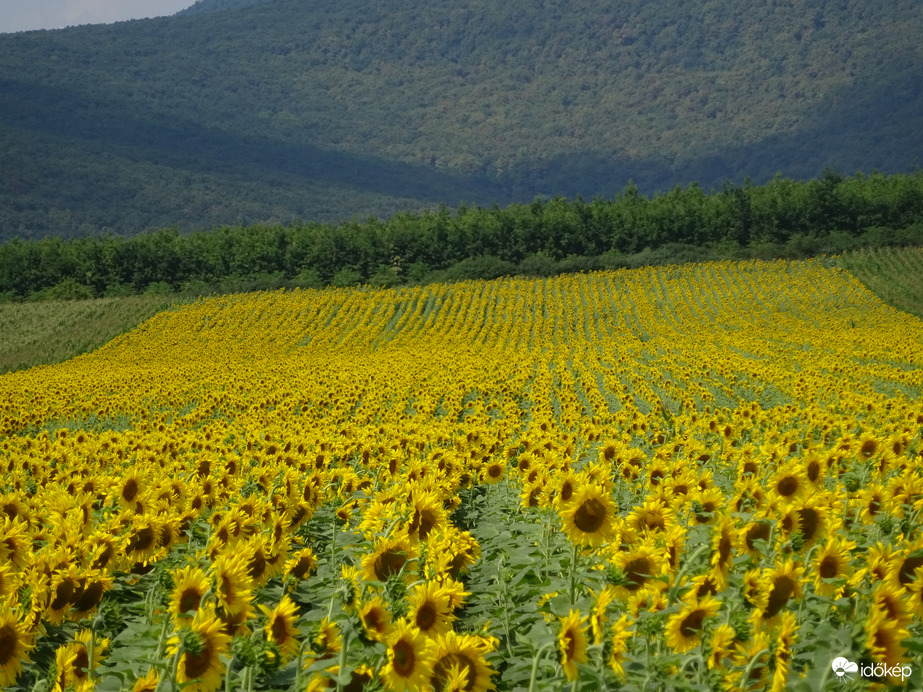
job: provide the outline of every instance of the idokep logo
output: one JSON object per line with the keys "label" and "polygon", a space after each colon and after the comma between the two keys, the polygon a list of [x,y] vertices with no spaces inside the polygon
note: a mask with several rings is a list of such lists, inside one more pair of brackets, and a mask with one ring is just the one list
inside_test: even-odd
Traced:
{"label": "idokep logo", "polygon": [[854,673],[858,672],[859,668],[858,664],[843,657],[837,657],[832,663],[832,667],[835,674],[839,677],[849,677],[847,673]]}
{"label": "idokep logo", "polygon": [[889,666],[882,663],[870,664],[861,666],[843,657],[838,657],[831,663],[834,673],[840,678],[851,678],[850,673],[858,673],[864,678],[899,678],[902,682],[911,675],[912,669],[908,666]]}

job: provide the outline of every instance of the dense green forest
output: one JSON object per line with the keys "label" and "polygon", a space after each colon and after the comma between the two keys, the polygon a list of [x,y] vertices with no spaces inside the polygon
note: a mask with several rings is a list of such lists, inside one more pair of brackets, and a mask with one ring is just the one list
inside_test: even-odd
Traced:
{"label": "dense green forest", "polygon": [[0,295],[4,300],[76,298],[179,292],[189,295],[290,286],[349,286],[364,283],[380,286],[520,274],[537,276],[604,268],[739,257],[799,257],[866,247],[923,243],[923,171],[905,175],[857,174],[846,178],[831,170],[806,183],[778,177],[763,185],[726,183],[720,191],[706,193],[697,183],[648,198],[631,184],[612,199],[549,198],[503,208],[472,206],[410,213],[339,224],[310,223],[226,227],[183,235],[174,228],[127,238],[110,235],[94,239],[13,241],[0,245]]}
{"label": "dense green forest", "polygon": [[923,3],[913,0],[862,3],[857,0],[728,0],[600,3],[589,0],[496,3],[485,0],[407,0],[403,3],[206,0],[173,17],[0,36],[0,239],[126,235],[174,225],[182,232],[221,226],[296,224],[301,218],[334,223],[413,210],[527,203],[536,196],[611,197],[632,179],[647,196],[696,179],[704,189],[720,188],[724,180],[766,182],[776,174],[803,181],[825,170],[910,172],[923,153],[923,43]]}

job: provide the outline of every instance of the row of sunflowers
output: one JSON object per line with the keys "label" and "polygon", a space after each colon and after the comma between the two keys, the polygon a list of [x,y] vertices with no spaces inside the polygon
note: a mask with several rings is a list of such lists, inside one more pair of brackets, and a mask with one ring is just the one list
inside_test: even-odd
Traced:
{"label": "row of sunflowers", "polygon": [[728,689],[853,689],[923,682],[923,480],[921,466],[923,323],[884,305],[846,272],[819,261],[715,263],[531,280],[515,279],[410,288],[274,292],[212,298],[162,313],[90,355],[0,377],[0,597],[0,688],[11,690],[361,690]]}

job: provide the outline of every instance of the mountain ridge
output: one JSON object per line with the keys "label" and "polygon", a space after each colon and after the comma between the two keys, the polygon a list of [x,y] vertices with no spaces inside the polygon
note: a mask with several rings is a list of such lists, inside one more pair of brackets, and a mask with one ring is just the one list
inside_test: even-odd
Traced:
{"label": "mountain ridge", "polygon": [[[107,230],[128,234],[169,224],[188,230],[216,225],[308,218],[331,221],[469,201],[483,204],[527,201],[536,195],[612,195],[633,179],[647,194],[695,180],[712,187],[724,180],[765,180],[777,173],[804,179],[827,169],[901,172],[920,164],[923,102],[913,85],[923,83],[923,51],[914,37],[923,26],[923,5],[901,0],[866,8],[855,2],[745,3],[717,0],[702,4],[683,0],[652,6],[632,0],[615,9],[588,0],[494,7],[485,0],[385,5],[349,0],[329,8],[290,0],[215,0],[196,4],[173,17],[0,38],[0,74],[7,75],[0,101],[0,138],[7,170],[0,182],[0,238],[89,235]],[[179,190],[170,177],[189,181]]]}

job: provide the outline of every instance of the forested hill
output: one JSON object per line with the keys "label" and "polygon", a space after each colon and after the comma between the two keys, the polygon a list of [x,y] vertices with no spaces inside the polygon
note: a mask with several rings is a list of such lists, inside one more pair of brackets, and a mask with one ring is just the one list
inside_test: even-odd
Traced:
{"label": "forested hill", "polygon": [[0,239],[90,235],[109,229],[121,235],[174,225],[182,230],[300,219],[331,221],[465,202],[481,204],[526,202],[538,195],[612,196],[631,179],[647,194],[696,181],[707,189],[726,180],[763,182],[777,172],[792,178],[812,178],[829,166],[843,172],[907,172],[923,158],[923,98],[918,87],[923,81],[923,4],[916,0],[798,0],[728,0],[600,3],[584,0],[497,3],[480,0],[315,3],[302,0],[204,0],[176,17],[0,36]]}

